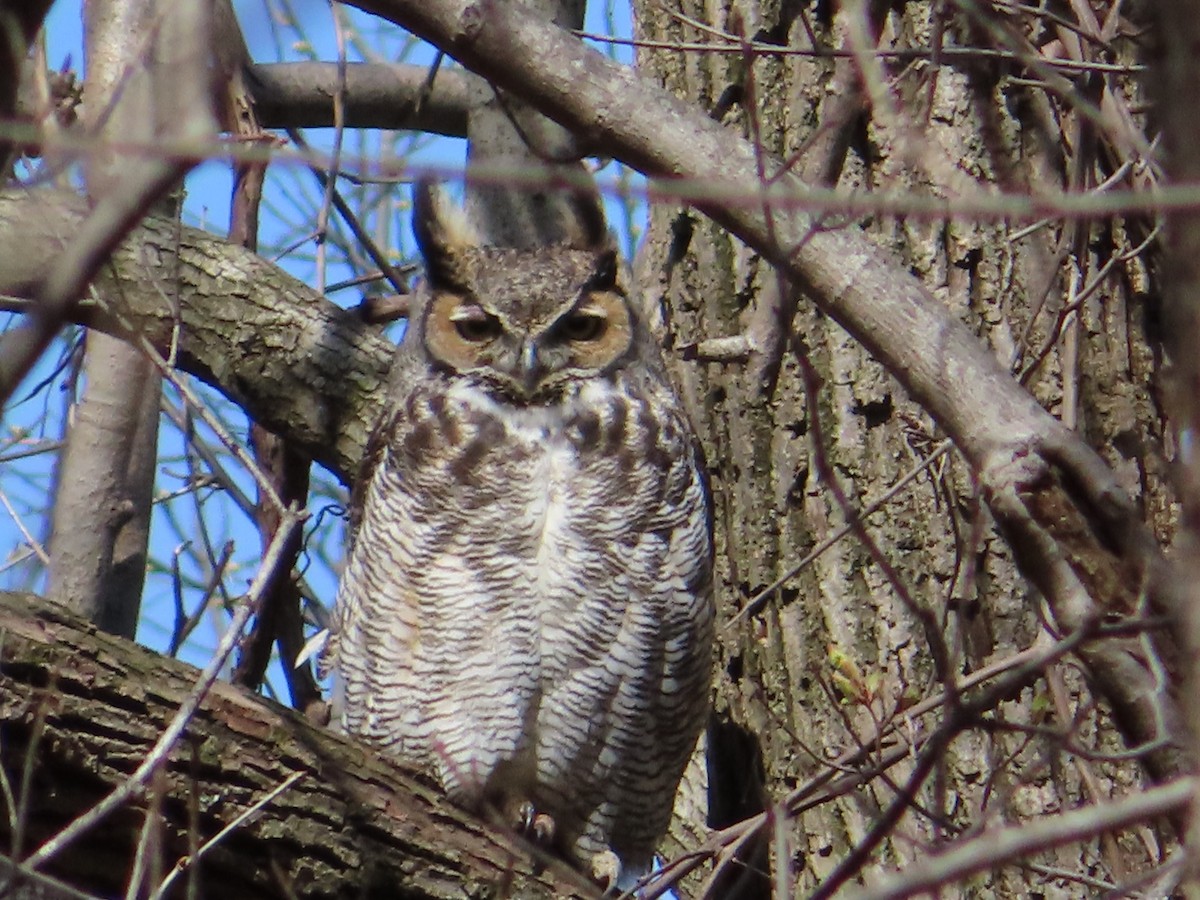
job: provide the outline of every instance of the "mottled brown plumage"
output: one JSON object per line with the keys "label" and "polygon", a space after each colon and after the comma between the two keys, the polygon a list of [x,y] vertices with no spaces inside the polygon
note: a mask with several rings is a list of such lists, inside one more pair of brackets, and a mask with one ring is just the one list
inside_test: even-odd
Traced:
{"label": "mottled brown plumage", "polygon": [[648,872],[670,816],[674,792],[707,713],[713,620],[710,502],[699,448],[643,319],[621,287],[615,254],[601,235],[591,246],[517,250],[482,247],[429,188],[418,190],[414,227],[426,262],[427,283],[395,362],[387,409],[371,441],[356,491],[353,545],[337,598],[336,626],[325,657],[336,673],[335,711],[344,727],[435,773],[450,795],[463,804],[521,812],[585,869],[610,852],[620,861],[623,888]]}

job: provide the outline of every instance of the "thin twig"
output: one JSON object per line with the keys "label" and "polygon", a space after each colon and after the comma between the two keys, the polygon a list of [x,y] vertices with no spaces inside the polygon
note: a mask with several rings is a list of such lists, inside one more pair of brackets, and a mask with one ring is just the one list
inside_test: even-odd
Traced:
{"label": "thin twig", "polygon": [[298,781],[306,775],[304,771],[296,771],[271,791],[252,804],[202,845],[191,856],[180,859],[151,896],[151,900],[160,900],[178,877],[199,862],[203,856],[229,834],[246,823],[256,814]]}
{"label": "thin twig", "polygon": [[20,531],[31,551],[37,556],[44,566],[50,566],[50,561],[47,553],[41,544],[26,527],[21,517],[9,501],[7,493],[0,489],[0,502],[5,508],[9,515]]}
{"label": "thin twig", "polygon": [[910,482],[924,471],[935,461],[951,449],[953,445],[951,441],[945,440],[920,463],[903,476],[882,495],[859,512],[848,511],[849,521],[819,543],[797,563],[747,601],[745,606],[723,627],[728,630],[745,618],[758,613],[766,599],[819,557],[855,527],[854,518],[863,521],[892,499]]}

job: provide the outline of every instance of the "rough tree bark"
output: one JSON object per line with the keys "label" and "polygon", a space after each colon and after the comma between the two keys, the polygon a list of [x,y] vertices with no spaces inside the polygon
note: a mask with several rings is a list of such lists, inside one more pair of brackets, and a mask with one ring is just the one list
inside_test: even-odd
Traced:
{"label": "rough tree bark", "polygon": [[[595,897],[597,892],[559,862],[535,859],[519,840],[452,806],[429,780],[413,776],[359,743],[308,723],[297,713],[232,686],[217,683],[149,790],[57,855],[44,871],[103,897],[123,894],[147,815],[158,830],[153,859],[142,864],[164,874],[286,782],[297,779],[245,823],[203,853],[193,872],[180,875],[174,895],[182,896],[192,876],[201,896],[305,898]],[[0,594],[0,761],[17,805],[0,816],[0,839],[5,847],[34,848],[106,795],[135,769],[196,683],[196,669],[92,628],[83,620],[34,596]]]}
{"label": "rough tree bark", "polygon": [[[718,701],[721,796],[741,798],[716,825],[745,814],[747,798],[769,805],[816,776],[846,749],[870,744],[880,724],[938,686],[938,655],[963,677],[1047,640],[1044,608],[988,512],[978,470],[956,451],[933,459],[946,434],[881,365],[791,281],[722,229],[686,210],[654,206],[644,272],[656,274],[661,301],[674,315],[675,344],[751,331],[766,313],[795,329],[777,368],[733,363],[676,367],[692,387],[720,500],[723,621]],[[853,51],[921,49],[937,42],[938,13],[932,4],[841,4],[821,13],[797,5],[683,4],[683,17],[655,2],[635,2],[637,37],[655,43],[639,51],[639,67],[761,145],[811,184],[854,194],[968,199],[1001,188],[1028,196],[1091,188],[1137,152],[1097,134],[1085,108],[1055,104],[983,58],[957,57],[938,68],[919,62],[855,62]],[[1103,455],[1160,538],[1172,525],[1162,414],[1156,395],[1153,318],[1145,254],[1131,254],[1153,224],[1141,219],[1057,220],[1017,238],[1021,224],[919,215],[862,219],[864,228],[1021,378],[1036,398]],[[1073,662],[1062,661],[1037,674],[996,709],[994,721],[1014,728],[970,727],[942,748],[932,773],[915,788],[912,807],[864,865],[862,878],[914,864],[940,843],[988,823],[1027,821],[1065,807],[1137,790],[1143,775],[1136,764],[1094,764],[1065,750],[1068,733],[1109,752],[1122,746],[1117,730]],[[817,890],[876,826],[928,751],[929,719],[915,719],[912,760],[852,794],[775,822],[790,859],[773,859],[801,891]],[[1027,896],[1047,888],[1088,897],[1096,887],[1071,880],[1070,872],[1113,878],[1155,865],[1159,857],[1132,833],[1040,854],[974,881],[971,888],[994,896]],[[766,589],[918,466],[929,468],[863,524],[898,579],[892,583],[860,539],[848,534],[774,590]],[[717,41],[687,23],[689,15],[728,35],[727,53],[679,53],[669,45]],[[1129,89],[1127,82],[1106,82],[1095,90],[1096,102]],[[776,56],[771,47],[825,50],[824,56]],[[834,215],[816,227],[855,228],[852,217]],[[851,500],[846,510],[828,488],[831,473]],[[1099,52],[1098,32],[1082,45],[1084,60]],[[1021,726],[1047,726],[1045,740],[1031,740]],[[1072,313],[1068,305],[1086,286],[1091,295]],[[1137,48],[1117,44],[1117,58],[1131,60]]]}

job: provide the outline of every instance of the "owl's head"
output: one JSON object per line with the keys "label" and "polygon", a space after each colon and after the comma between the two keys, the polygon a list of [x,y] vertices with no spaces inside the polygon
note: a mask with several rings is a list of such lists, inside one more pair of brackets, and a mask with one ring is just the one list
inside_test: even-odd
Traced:
{"label": "owl's head", "polygon": [[620,283],[618,259],[597,200],[580,200],[584,235],[577,243],[530,249],[486,247],[462,214],[433,183],[419,182],[414,193],[414,232],[425,263],[427,287],[419,315],[413,319],[414,334],[436,366],[473,379],[510,401],[527,405],[557,399],[571,382],[606,375],[629,362],[638,352],[646,333]]}

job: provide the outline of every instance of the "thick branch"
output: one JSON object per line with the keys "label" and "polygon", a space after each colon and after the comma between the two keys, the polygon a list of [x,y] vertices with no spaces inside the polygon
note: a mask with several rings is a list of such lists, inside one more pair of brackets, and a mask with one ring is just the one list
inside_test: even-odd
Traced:
{"label": "thick branch", "polygon": [[[243,407],[257,422],[294,442],[345,481],[355,469],[371,425],[391,361],[392,345],[351,311],[342,310],[258,256],[204,232],[149,218],[122,245],[93,287],[108,309],[86,308],[85,324],[113,334],[142,334],[165,355],[176,341],[178,366],[214,386]],[[0,258],[0,293],[21,296],[56,262],[86,212],[83,201],[70,193],[39,191],[28,194],[0,195],[0,241],[7,250]],[[172,310],[167,297],[179,296],[179,310]],[[175,282],[163,285],[168,273]]]}
{"label": "thick branch", "polygon": [[[102,896],[123,893],[146,808],[155,807],[160,815],[163,872],[298,772],[298,780],[243,827],[233,831],[197,864],[203,896],[440,898],[469,896],[586,897],[596,894],[578,876],[553,861],[542,870],[511,838],[450,805],[434,788],[352,740],[311,726],[292,712],[224,683],[211,691],[152,792],[67,848],[45,871]],[[32,781],[23,822],[22,847],[32,850],[124,779],[137,766],[195,683],[195,669],[91,628],[78,619],[31,596],[0,594],[0,761],[11,784],[19,788],[23,765],[32,760]],[[0,838],[10,847],[14,837],[7,812],[0,816]]]}
{"label": "thick branch", "polygon": [[[467,80],[460,70],[440,68],[430,85],[428,67],[400,64],[354,63],[346,66],[344,102],[345,126],[356,128],[409,129],[465,138],[468,102]],[[320,62],[253,64],[248,71],[248,82],[254,95],[256,110],[262,125],[273,128],[302,127],[330,127],[334,125],[334,96],[340,87],[337,64]]]}

